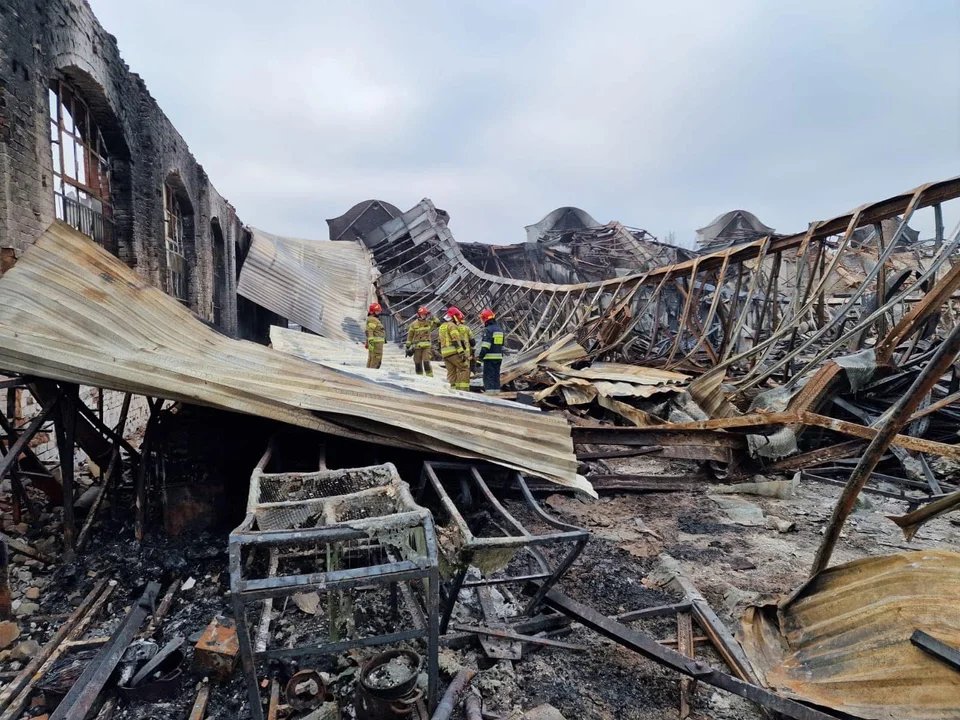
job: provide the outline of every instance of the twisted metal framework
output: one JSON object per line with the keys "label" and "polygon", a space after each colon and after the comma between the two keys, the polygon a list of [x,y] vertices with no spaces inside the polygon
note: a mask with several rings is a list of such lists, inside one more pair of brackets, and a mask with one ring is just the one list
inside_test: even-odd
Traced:
{"label": "twisted metal framework", "polygon": [[[462,308],[473,326],[482,307],[496,308],[514,349],[525,350],[544,345],[567,333],[574,333],[591,357],[612,357],[652,365],[703,372],[711,370],[737,375],[740,391],[759,385],[776,372],[795,377],[841,348],[871,344],[920,297],[919,291],[929,289],[960,241],[960,233],[944,238],[941,203],[960,197],[960,177],[926,185],[811,225],[806,232],[785,236],[771,236],[674,264],[607,280],[563,285],[507,278],[484,272],[467,261],[447,226],[447,215],[427,200],[364,236],[380,272],[379,291],[387,309],[402,326],[422,304],[439,313],[450,304]],[[936,231],[933,253],[926,264],[888,278],[889,262],[916,210],[933,207]],[[876,228],[876,263],[846,298],[830,294],[846,258],[865,252],[853,239],[857,228]],[[884,238],[880,224],[895,218],[898,224],[892,237]]]}
{"label": "twisted metal framework", "polygon": [[536,241],[510,245],[494,245],[482,243],[459,243],[466,260],[482,271],[508,278],[557,283],[572,283],[598,281],[624,275],[642,272],[690,258],[697,253],[659,242],[645,230],[627,228],[616,221],[606,225],[562,230],[544,230]]}

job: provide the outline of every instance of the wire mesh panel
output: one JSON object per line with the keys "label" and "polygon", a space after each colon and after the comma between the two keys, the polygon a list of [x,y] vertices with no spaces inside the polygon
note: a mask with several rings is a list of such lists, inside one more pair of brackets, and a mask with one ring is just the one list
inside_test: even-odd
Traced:
{"label": "wire mesh panel", "polygon": [[[246,518],[230,535],[231,584],[241,650],[254,719],[262,718],[255,662],[270,658],[339,653],[345,649],[425,639],[427,645],[428,697],[432,706],[436,693],[439,612],[437,546],[432,514],[417,504],[392,464],[337,470],[267,473],[276,443],[272,443],[252,474]],[[282,631],[270,630],[278,607],[295,606],[301,610],[295,623],[285,623]],[[294,603],[274,604],[276,598],[292,598]]]}

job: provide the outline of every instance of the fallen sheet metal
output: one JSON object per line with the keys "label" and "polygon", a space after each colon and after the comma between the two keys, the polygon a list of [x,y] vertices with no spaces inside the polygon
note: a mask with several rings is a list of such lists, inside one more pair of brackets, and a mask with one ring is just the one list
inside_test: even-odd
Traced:
{"label": "fallen sheet metal", "polygon": [[547,359],[542,364],[544,368],[568,377],[581,378],[594,381],[606,381],[612,383],[626,383],[651,386],[678,385],[685,383],[691,378],[684,374],[655,368],[608,362],[594,362],[589,367],[578,369],[562,365],[551,359]]}
{"label": "fallen sheet metal", "polygon": [[770,688],[813,703],[872,720],[941,720],[960,717],[960,673],[910,644],[910,637],[917,628],[952,646],[960,645],[960,606],[956,601],[956,591],[960,584],[960,553],[927,550],[882,557],[868,558],[833,567],[818,574],[778,605],[749,608],[741,622],[739,638],[756,671]]}
{"label": "fallen sheet metal", "polygon": [[568,334],[547,345],[537,347],[512,356],[507,356],[504,360],[501,372],[501,382],[505,384],[517,378],[535,371],[539,363],[546,361],[550,361],[558,363],[567,363],[582,359],[587,356],[586,350],[577,342],[572,334]]}
{"label": "fallen sheet metal", "polygon": [[254,228],[251,247],[242,268],[237,290],[240,295],[304,327],[329,338],[362,342],[364,337],[362,324],[368,305],[375,300],[373,289],[375,274],[368,251],[357,241],[316,241],[276,236]]}
{"label": "fallen sheet metal", "polygon": [[[366,371],[368,353],[361,343],[331,339],[278,326],[271,326],[270,331],[271,346],[277,350],[306,360],[336,369],[342,369]],[[442,360],[433,364],[434,377],[416,376],[413,358],[407,357],[399,345],[384,342],[381,369],[371,371],[371,377],[384,376],[424,382],[423,387],[432,389],[438,385],[449,389]]]}
{"label": "fallen sheet metal", "polygon": [[125,264],[64,223],[54,223],[0,280],[0,368],[25,374],[253,414],[328,433],[374,442],[487,460],[592,493],[589,483],[577,474],[570,429],[564,420],[527,407],[492,405],[463,394],[458,397],[443,397],[371,382],[350,373],[329,369],[253,343],[232,340],[206,327],[176,300],[149,285]]}

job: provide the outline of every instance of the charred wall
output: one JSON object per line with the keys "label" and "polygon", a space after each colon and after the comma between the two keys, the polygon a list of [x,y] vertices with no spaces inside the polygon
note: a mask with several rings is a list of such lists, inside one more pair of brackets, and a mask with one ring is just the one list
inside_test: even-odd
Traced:
{"label": "charred wall", "polygon": [[[109,231],[97,240],[151,283],[173,295],[165,237],[165,186],[175,189],[176,206],[181,216],[185,280],[180,299],[199,315],[231,334],[237,334],[236,247],[242,227],[233,208],[217,191],[183,139],[150,94],[143,80],[129,69],[120,56],[116,39],[103,29],[85,0],[3,0],[0,4],[0,245],[23,252],[57,216],[65,201],[75,211],[71,218],[97,216],[81,205],[88,199],[55,201],[55,186],[63,188],[65,162],[55,158],[51,142],[51,82],[61,82],[87,106],[87,123],[98,128],[109,187]],[[93,130],[79,128],[79,119],[75,131],[94,136]]]}

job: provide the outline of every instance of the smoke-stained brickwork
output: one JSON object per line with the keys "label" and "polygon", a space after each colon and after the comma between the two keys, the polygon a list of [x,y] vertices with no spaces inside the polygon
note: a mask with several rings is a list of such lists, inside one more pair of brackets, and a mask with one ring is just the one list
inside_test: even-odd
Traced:
{"label": "smoke-stained brickwork", "polygon": [[[164,184],[173,189],[182,220],[184,266],[188,269],[183,300],[199,315],[231,334],[237,334],[237,245],[243,230],[233,207],[215,189],[183,139],[153,99],[141,78],[130,70],[120,56],[116,39],[102,28],[85,0],[3,0],[0,4],[0,247],[11,247],[21,254],[58,215],[54,189],[66,187],[68,198],[59,200],[76,223],[108,226],[106,246],[151,283],[172,294],[165,239]],[[86,197],[81,187],[63,184],[67,172],[94,177],[89,155],[83,166],[54,157],[57,146],[52,146],[51,103],[55,108],[57,96],[50,93],[53,82],[61,83],[70,111],[62,114],[69,153],[72,134],[85,137],[94,134],[85,124],[98,127],[109,168],[109,211],[98,214],[88,206],[99,206],[94,196]]]}

